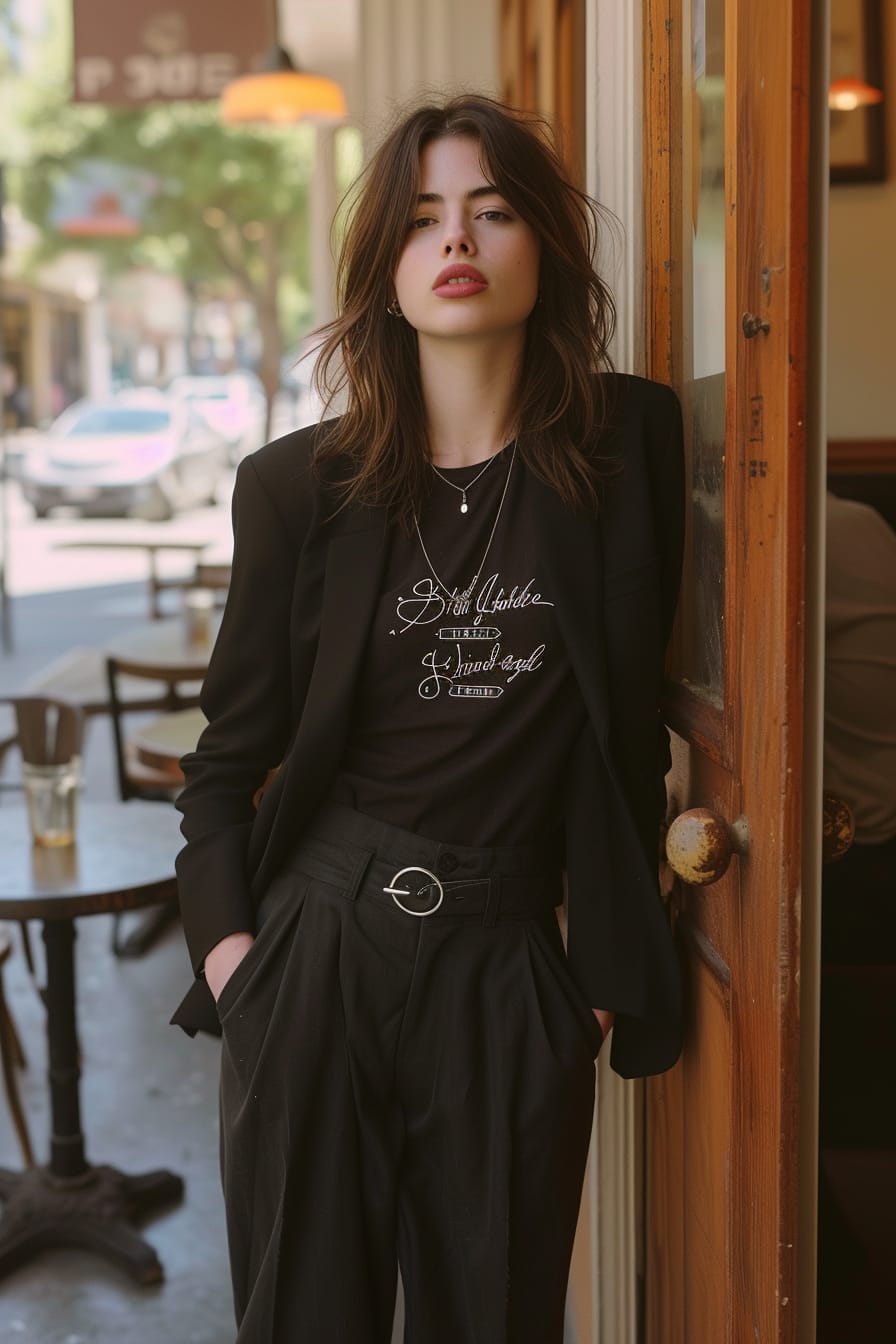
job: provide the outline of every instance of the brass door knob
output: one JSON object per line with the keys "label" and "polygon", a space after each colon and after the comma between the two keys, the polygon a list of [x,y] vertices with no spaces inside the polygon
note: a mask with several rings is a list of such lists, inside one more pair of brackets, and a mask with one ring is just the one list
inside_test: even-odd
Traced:
{"label": "brass door knob", "polygon": [[728,867],[732,853],[745,853],[747,848],[747,829],[745,820],[741,818],[732,825],[712,810],[703,807],[690,809],[682,813],[670,824],[666,837],[666,859],[671,868],[686,884],[700,886],[709,885],[723,876]]}
{"label": "brass door knob", "polygon": [[853,844],[855,833],[855,824],[853,815],[849,805],[842,799],[832,794],[823,794],[823,803],[822,859],[825,864],[835,861],[843,857]]}

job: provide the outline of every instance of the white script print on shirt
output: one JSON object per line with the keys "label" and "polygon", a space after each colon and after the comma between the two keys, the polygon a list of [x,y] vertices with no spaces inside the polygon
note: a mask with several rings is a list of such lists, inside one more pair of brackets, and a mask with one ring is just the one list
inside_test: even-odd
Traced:
{"label": "white script print on shirt", "polygon": [[[485,617],[503,613],[505,618],[533,606],[554,606],[534,588],[534,580],[505,590],[496,572],[486,580],[475,597],[467,598],[456,593],[450,597],[440,591],[431,579],[423,578],[413,585],[411,597],[400,596],[396,603],[397,628],[390,629],[390,635],[401,635],[414,628],[434,624],[448,618],[459,623],[440,627],[434,634],[440,645],[428,651],[421,660],[428,673],[419,684],[418,693],[423,700],[434,701],[444,690],[450,696],[460,699],[495,700],[521,674],[535,672],[541,667],[546,646],[542,642],[525,657],[502,650],[502,628],[484,622]],[[468,642],[479,646],[475,651],[461,647]],[[450,642],[455,646],[450,652],[444,645]],[[491,646],[487,651],[481,648],[485,642]]]}
{"label": "white script print on shirt", "polygon": [[512,654],[502,655],[500,641],[493,646],[488,657],[480,660],[464,658],[460,644],[456,644],[456,652],[441,659],[435,649],[423,658],[423,665],[432,669],[431,674],[420,683],[418,691],[422,699],[434,700],[444,688],[450,695],[461,698],[480,698],[493,699],[502,695],[504,687],[498,684],[469,683],[459,679],[479,674],[506,673],[505,682],[509,685],[520,673],[536,671],[542,664],[542,656],[546,646],[542,643],[525,658],[516,657]]}

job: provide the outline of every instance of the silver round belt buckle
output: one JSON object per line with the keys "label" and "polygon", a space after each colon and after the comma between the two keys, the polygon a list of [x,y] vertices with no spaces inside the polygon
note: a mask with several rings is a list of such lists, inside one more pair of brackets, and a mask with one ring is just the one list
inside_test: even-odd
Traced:
{"label": "silver round belt buckle", "polygon": [[[427,869],[417,866],[410,866],[400,870],[392,877],[390,886],[384,886],[383,891],[389,893],[397,906],[406,913],[415,917],[426,917],[434,913],[442,903],[444,896],[444,890],[438,877]],[[396,885],[404,875],[413,872],[421,873],[430,880],[426,885],[434,885],[438,891],[438,899],[433,906],[425,910],[414,910],[403,904],[399,897],[403,896],[408,897],[412,895],[410,891]]]}

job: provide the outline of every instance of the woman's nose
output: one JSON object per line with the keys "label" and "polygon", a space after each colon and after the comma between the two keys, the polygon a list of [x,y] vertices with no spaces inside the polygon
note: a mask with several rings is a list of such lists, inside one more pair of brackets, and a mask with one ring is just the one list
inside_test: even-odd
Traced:
{"label": "woman's nose", "polygon": [[475,245],[470,235],[462,225],[449,227],[443,239],[442,248],[444,256],[460,255],[467,256],[475,252]]}

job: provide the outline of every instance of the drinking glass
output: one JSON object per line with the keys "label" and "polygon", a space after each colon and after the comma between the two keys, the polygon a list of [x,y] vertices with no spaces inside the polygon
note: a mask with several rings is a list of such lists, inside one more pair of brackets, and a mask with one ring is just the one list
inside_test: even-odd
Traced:
{"label": "drinking glass", "polygon": [[187,646],[192,649],[207,649],[211,642],[215,597],[211,590],[199,588],[187,590],[184,594],[183,604],[185,625],[185,633]]}
{"label": "drinking glass", "polygon": [[74,757],[70,761],[58,764],[38,765],[25,762],[22,767],[25,795],[31,833],[35,844],[46,847],[60,847],[74,844],[77,816],[77,800],[81,780],[80,757]]}

